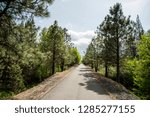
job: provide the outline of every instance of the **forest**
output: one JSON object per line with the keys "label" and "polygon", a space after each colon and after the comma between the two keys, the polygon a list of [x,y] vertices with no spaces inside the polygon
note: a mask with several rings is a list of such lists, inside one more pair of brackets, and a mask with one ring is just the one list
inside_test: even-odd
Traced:
{"label": "forest", "polygon": [[[67,69],[76,64],[79,64],[81,58],[79,53],[77,49],[71,41],[71,37],[68,33],[66,28],[60,27],[57,21],[56,21],[51,25],[47,28],[41,29],[35,25],[34,17],[49,17],[48,6],[52,4],[54,0],[32,0],[28,1],[12,0],[4,0],[0,2],[0,99],[6,99],[11,96],[23,91],[41,82],[46,78],[58,72],[63,71]],[[40,34],[37,33],[40,31]]]}
{"label": "forest", "polygon": [[[35,24],[35,18],[38,17],[43,18],[50,17],[50,13],[47,7],[51,6],[54,0],[1,0],[0,3],[0,99],[7,99],[12,96],[30,88],[36,85],[57,72],[63,71],[77,64],[80,64],[81,57],[78,50],[71,41],[71,36],[68,32],[67,28],[60,26],[57,20],[51,25],[47,24],[50,27],[46,28],[46,27],[42,29]],[[138,14],[135,21],[131,19],[131,16],[124,16],[122,6],[120,3],[116,3],[114,6],[110,7],[109,13],[105,17],[103,21],[97,28],[95,32],[96,36],[92,38],[92,40],[87,49],[83,58],[82,59],[82,63],[89,66],[99,73],[103,76],[111,79],[123,85],[132,92],[136,95],[143,99],[150,99],[150,31],[144,31],[142,24],[140,20],[140,16]]]}
{"label": "forest", "polygon": [[142,99],[150,99],[150,44],[150,31],[145,32],[142,26],[142,24],[138,15],[137,16],[136,21],[131,20],[131,16],[125,16],[123,13],[122,6],[120,3],[116,3],[114,6],[110,7],[109,14],[105,16],[105,17],[102,23],[97,27],[96,32],[95,30],[96,35],[88,46],[85,56],[84,56],[82,61],[85,65],[89,65],[90,66],[97,72],[98,72],[105,77],[110,78],[125,86],[127,88]]}

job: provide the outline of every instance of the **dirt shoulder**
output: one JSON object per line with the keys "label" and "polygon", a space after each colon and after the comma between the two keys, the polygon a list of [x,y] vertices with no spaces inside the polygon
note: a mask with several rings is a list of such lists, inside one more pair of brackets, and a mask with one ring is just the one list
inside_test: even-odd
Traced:
{"label": "dirt shoulder", "polygon": [[135,95],[127,89],[122,85],[110,79],[104,77],[99,74],[100,73],[93,72],[93,77],[95,77],[99,83],[103,86],[106,91],[111,97],[112,99],[119,100],[140,100],[140,98]]}
{"label": "dirt shoulder", "polygon": [[12,97],[12,99],[19,100],[38,100],[40,99],[45,95],[52,89],[57,86],[58,83],[62,81],[65,77],[66,76],[72,72],[77,66],[73,66],[75,67],[72,67],[69,69],[62,72],[59,72],[50,77],[46,79],[42,82],[36,86],[34,86],[34,87],[27,90],[16,95]]}

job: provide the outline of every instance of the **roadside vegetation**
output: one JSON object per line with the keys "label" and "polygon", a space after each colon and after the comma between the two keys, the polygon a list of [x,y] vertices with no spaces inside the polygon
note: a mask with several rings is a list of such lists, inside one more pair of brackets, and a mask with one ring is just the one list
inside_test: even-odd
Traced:
{"label": "roadside vegetation", "polygon": [[[2,0],[0,3],[0,99],[6,99],[13,95],[14,95],[36,85],[41,82],[48,77],[51,76],[57,72],[60,72],[65,70],[76,64],[79,64],[81,58],[79,53],[77,49],[71,41],[71,35],[69,35],[67,29],[58,25],[60,24],[56,21],[51,25],[47,28],[40,29],[40,28],[36,26],[34,21],[35,17],[49,17],[48,6],[52,4],[54,0],[22,0]],[[87,49],[85,55],[82,59],[83,63],[92,67],[97,72],[99,72],[106,77],[114,80],[122,84],[131,91],[142,99],[150,99],[150,35],[150,31],[145,32],[143,28],[138,15],[135,21],[131,20],[131,16],[125,16],[123,13],[122,7],[120,3],[116,3],[115,5],[111,7],[108,16],[107,14],[102,23],[97,27],[96,32],[96,36],[92,40]]]}
{"label": "roadside vegetation", "polygon": [[59,26],[56,20],[53,25],[49,26],[49,28],[44,28],[38,36],[39,27],[36,26],[34,20],[35,17],[48,17],[49,13],[47,7],[52,4],[53,0],[40,0],[20,1],[16,0],[16,1],[12,0],[6,1],[5,0],[1,2],[0,11],[0,99],[5,99],[11,96],[27,89],[37,84],[42,81],[46,78],[58,72],[63,71],[76,64],[79,64],[81,58],[77,48],[75,48],[71,42],[71,37],[68,33],[66,28]]}
{"label": "roadside vegetation", "polygon": [[103,22],[98,26],[96,31],[96,35],[92,40],[87,49],[82,61],[83,63],[92,67],[96,72],[100,72],[104,77],[110,78],[122,84],[127,88],[138,96],[142,99],[150,99],[150,65],[150,32],[144,32],[144,30],[142,27],[139,16],[137,15],[136,21],[131,20],[131,16],[125,16],[123,13],[122,6],[120,3],[116,3],[114,6],[110,7],[110,9],[109,14],[105,17]]}

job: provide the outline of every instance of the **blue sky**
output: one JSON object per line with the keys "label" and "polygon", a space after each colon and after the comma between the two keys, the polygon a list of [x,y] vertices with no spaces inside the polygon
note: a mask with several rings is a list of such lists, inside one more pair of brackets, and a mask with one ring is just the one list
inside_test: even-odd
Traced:
{"label": "blue sky", "polygon": [[71,33],[72,41],[79,50],[82,55],[83,55],[83,51],[85,51],[87,47],[87,46],[90,42],[92,37],[95,35],[94,32],[95,31],[97,26],[102,22],[104,18],[109,12],[110,6],[113,6],[116,2],[122,3],[123,11],[125,16],[131,15],[131,19],[135,20],[137,15],[138,14],[142,23],[144,30],[146,30],[150,29],[150,15],[149,13],[150,9],[149,4],[150,6],[150,0],[55,0],[54,2],[49,8],[51,15],[49,18],[37,18],[36,21],[36,25],[40,26],[41,28],[45,27],[49,27],[52,23],[53,25],[54,20],[57,20],[60,26],[68,28],[70,35]]}

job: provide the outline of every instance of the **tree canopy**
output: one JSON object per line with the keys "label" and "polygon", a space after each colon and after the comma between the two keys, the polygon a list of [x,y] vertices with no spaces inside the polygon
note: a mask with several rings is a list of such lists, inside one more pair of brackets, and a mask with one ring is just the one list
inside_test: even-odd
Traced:
{"label": "tree canopy", "polygon": [[49,15],[48,6],[53,3],[53,0],[2,0],[0,3],[0,98],[4,98],[10,95],[18,93],[26,89],[35,85],[56,72],[62,71],[76,64],[79,64],[81,58],[79,53],[77,49],[73,47],[71,41],[71,37],[68,33],[66,28],[59,26],[56,20],[53,25],[51,25],[47,28],[42,29],[41,34],[42,35],[38,35],[39,28],[35,25],[34,18],[37,17],[48,17]]}
{"label": "tree canopy", "polygon": [[150,60],[149,56],[150,52],[149,47],[149,43],[150,37],[149,32],[145,33],[140,20],[139,15],[137,15],[136,21],[131,20],[130,16],[126,17],[123,13],[122,7],[120,3],[116,3],[114,6],[110,7],[109,14],[105,16],[105,17],[102,23],[98,26],[96,31],[96,35],[92,40],[87,49],[82,61],[85,64],[90,66],[95,69],[95,71],[99,72],[106,77],[111,78],[116,81],[122,84],[132,91],[137,95],[144,99],[150,99],[148,92],[149,93],[150,93],[149,88],[150,90],[149,83],[150,83],[149,76],[149,69],[150,63],[149,65]]}

